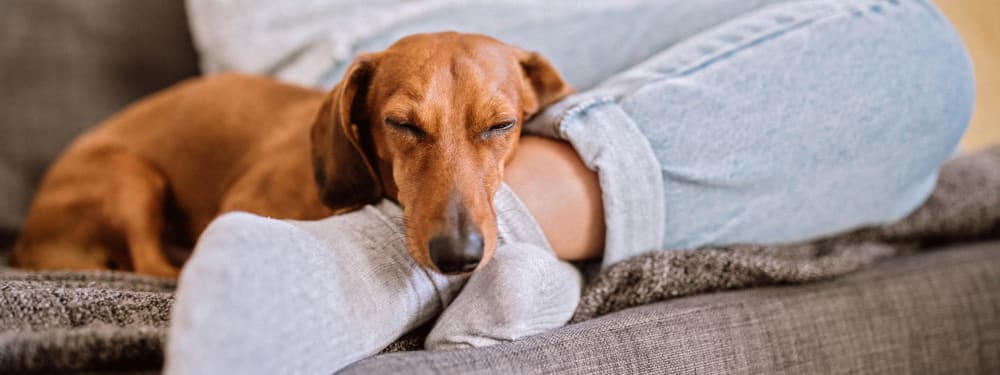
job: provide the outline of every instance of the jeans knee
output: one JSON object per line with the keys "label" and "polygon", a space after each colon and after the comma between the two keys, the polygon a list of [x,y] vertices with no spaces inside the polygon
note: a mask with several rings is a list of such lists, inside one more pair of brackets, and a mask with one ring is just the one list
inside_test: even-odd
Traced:
{"label": "jeans knee", "polygon": [[972,61],[959,34],[945,16],[929,1],[900,1],[889,2],[893,4],[912,3],[911,7],[923,12],[923,16],[905,23],[900,38],[911,38],[923,54],[912,62],[922,66],[928,80],[927,90],[940,95],[940,99],[924,104],[940,106],[942,116],[940,125],[944,131],[942,135],[959,138],[968,124],[973,110],[975,94],[975,82]]}
{"label": "jeans knee", "polygon": [[847,22],[839,31],[864,30],[852,34],[853,52],[858,60],[866,65],[860,74],[891,89],[888,97],[876,100],[903,106],[907,109],[895,113],[904,117],[883,120],[896,122],[895,126],[913,136],[906,142],[917,149],[914,154],[928,156],[927,162],[939,163],[952,154],[971,119],[975,93],[975,85],[971,60],[958,33],[941,12],[927,0],[899,0],[887,1],[853,0],[844,3],[847,10],[842,19]]}
{"label": "jeans knee", "polygon": [[[926,90],[947,94],[945,103],[928,103],[948,106],[950,113],[963,129],[971,115],[974,96],[974,78],[971,60],[959,34],[943,13],[928,0],[893,0],[891,1],[874,3],[868,6],[868,16],[875,17],[883,15],[894,23],[884,28],[884,32],[895,36],[882,39],[889,43],[909,44],[905,49],[909,58],[904,62],[918,66],[924,75]],[[894,12],[892,8],[900,8]],[[922,77],[912,77],[917,80]]]}

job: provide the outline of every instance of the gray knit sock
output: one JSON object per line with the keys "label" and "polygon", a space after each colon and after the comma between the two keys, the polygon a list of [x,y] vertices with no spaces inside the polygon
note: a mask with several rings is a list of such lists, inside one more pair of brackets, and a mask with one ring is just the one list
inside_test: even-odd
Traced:
{"label": "gray knit sock", "polygon": [[446,308],[425,341],[425,347],[429,350],[444,350],[486,346],[518,339],[563,326],[571,317],[579,301],[582,285],[581,275],[573,266],[558,259],[551,250],[524,243],[514,243],[501,246],[487,266],[473,274],[458,297]]}
{"label": "gray knit sock", "polygon": [[286,222],[243,213],[228,213],[212,223],[199,240],[196,250],[182,272],[173,311],[167,346],[165,374],[258,374],[331,373],[379,351],[402,334],[435,316],[461,285],[461,280],[451,280],[418,267],[406,253],[401,229],[392,218],[401,213],[397,205],[385,202],[358,211],[313,222]]}
{"label": "gray knit sock", "polygon": [[[447,277],[418,267],[405,250],[400,208],[389,201],[357,211],[312,222],[275,220],[245,213],[230,213],[217,218],[200,237],[196,250],[181,273],[167,342],[165,374],[217,374],[331,373],[375,353],[403,334],[435,316],[453,300],[467,277]],[[510,190],[503,185],[494,199],[503,243],[490,263],[471,277],[466,288],[440,319],[428,340],[428,348],[480,346],[519,338],[563,325],[570,318],[579,298],[581,280],[574,267],[555,258],[536,223]]]}

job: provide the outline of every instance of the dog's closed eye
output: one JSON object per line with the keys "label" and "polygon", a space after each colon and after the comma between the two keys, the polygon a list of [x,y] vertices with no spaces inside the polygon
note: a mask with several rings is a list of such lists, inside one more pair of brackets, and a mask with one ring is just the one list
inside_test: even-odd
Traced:
{"label": "dog's closed eye", "polygon": [[517,119],[512,119],[496,124],[490,127],[486,130],[480,133],[480,137],[485,140],[498,135],[508,132],[513,129],[517,122]]}
{"label": "dog's closed eye", "polygon": [[415,124],[408,122],[404,120],[399,120],[391,118],[386,118],[384,121],[386,125],[393,129],[407,134],[421,140],[427,136],[426,132]]}

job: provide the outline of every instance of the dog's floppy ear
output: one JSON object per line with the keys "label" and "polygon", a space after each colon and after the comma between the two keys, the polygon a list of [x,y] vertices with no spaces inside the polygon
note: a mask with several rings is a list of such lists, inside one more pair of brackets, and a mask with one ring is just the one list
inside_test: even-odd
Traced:
{"label": "dog's floppy ear", "polygon": [[366,98],[369,84],[376,64],[374,55],[361,55],[347,69],[341,82],[325,97],[311,130],[312,155],[315,178],[324,204],[338,211],[354,209],[363,205],[376,202],[382,198],[383,190],[375,166],[366,106]]}
{"label": "dog's floppy ear", "polygon": [[570,85],[564,81],[560,74],[548,60],[536,52],[521,50],[519,54],[519,61],[527,81],[525,87],[531,90],[534,100],[527,98],[523,109],[529,117],[540,109],[574,92]]}

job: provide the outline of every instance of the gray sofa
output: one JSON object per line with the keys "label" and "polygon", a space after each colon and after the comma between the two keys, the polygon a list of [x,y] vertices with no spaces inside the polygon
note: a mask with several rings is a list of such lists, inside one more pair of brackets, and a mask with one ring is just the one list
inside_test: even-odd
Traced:
{"label": "gray sofa", "polygon": [[358,363],[342,372],[347,374],[522,373],[643,374],[668,373],[739,374],[1000,374],[1000,242],[971,245],[898,259],[834,280],[797,286],[779,286],[699,295],[632,308],[501,346],[451,352],[409,352],[384,354]]}
{"label": "gray sofa", "polygon": [[[342,371],[349,374],[392,373],[813,373],[832,374],[865,373],[973,374],[1000,373],[1000,240],[953,245],[887,260],[846,276],[814,283],[782,285],[696,295],[621,310],[520,341],[487,348],[447,352],[409,351],[374,356]],[[189,37],[182,2],[160,0],[6,0],[0,18],[0,145],[0,250],[10,249],[34,189],[46,166],[73,137],[135,99],[197,73],[197,58]],[[89,370],[157,370],[161,359],[154,357],[141,361],[106,362]],[[0,292],[22,284],[4,283],[0,277]]]}

